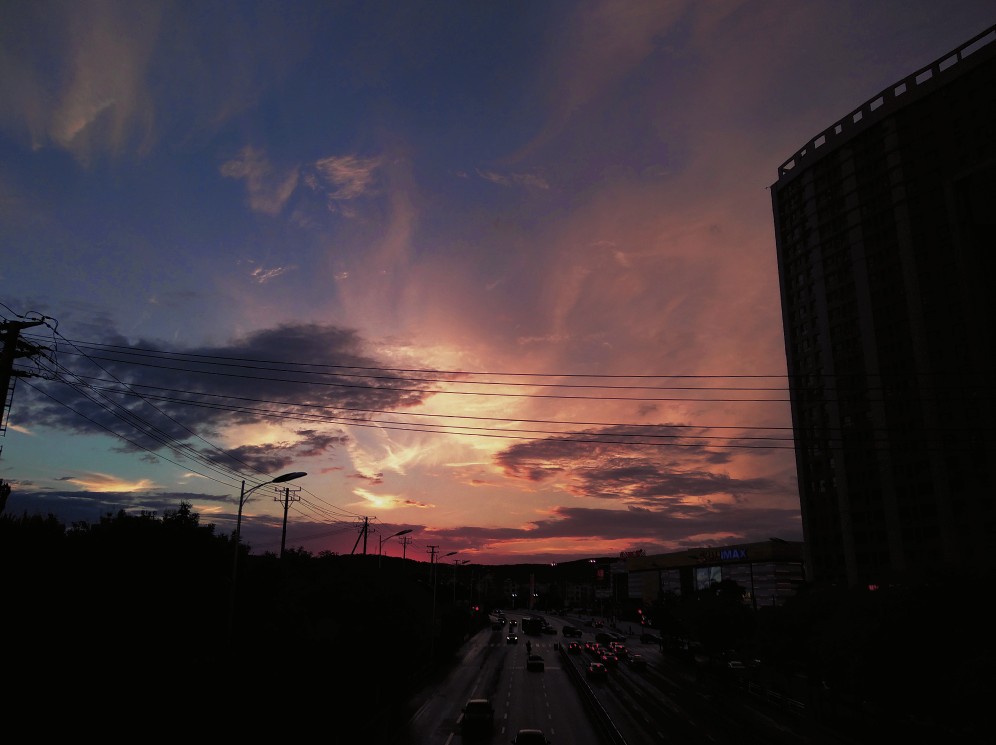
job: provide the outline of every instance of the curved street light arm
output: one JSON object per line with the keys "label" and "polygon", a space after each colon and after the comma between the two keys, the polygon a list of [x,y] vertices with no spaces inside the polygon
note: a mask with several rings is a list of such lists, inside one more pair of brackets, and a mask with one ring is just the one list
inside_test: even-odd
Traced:
{"label": "curved street light arm", "polygon": [[252,487],[247,491],[245,487],[246,481],[242,480],[234,539],[233,563],[230,593],[230,602],[228,631],[229,641],[233,641],[234,620],[236,597],[236,586],[240,547],[241,524],[243,508],[249,497],[256,490],[267,485],[287,482],[307,475],[307,472],[290,472],[278,476],[268,481],[260,483]]}

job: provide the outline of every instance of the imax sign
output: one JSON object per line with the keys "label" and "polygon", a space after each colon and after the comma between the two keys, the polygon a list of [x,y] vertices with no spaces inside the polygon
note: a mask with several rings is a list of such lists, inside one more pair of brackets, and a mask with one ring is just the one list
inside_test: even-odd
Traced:
{"label": "imax sign", "polygon": [[700,563],[720,561],[748,561],[748,555],[746,547],[730,547],[732,548],[714,549],[709,549],[691,554],[691,558],[695,559]]}

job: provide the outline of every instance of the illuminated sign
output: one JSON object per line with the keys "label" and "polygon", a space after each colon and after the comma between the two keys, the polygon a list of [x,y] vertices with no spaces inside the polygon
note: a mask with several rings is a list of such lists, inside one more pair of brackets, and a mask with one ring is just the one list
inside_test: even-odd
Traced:
{"label": "illuminated sign", "polygon": [[734,548],[712,549],[707,549],[699,551],[693,558],[697,559],[701,563],[711,561],[748,561],[748,556],[747,549],[742,547],[732,547]]}

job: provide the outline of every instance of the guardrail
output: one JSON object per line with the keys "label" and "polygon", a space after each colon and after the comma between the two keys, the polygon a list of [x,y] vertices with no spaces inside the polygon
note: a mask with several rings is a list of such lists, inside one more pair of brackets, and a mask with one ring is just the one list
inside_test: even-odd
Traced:
{"label": "guardrail", "polygon": [[593,723],[604,738],[612,745],[627,745],[626,741],[616,728],[602,705],[594,694],[583,675],[563,644],[558,644],[562,660],[562,668],[569,671],[570,676],[581,696],[583,704]]}
{"label": "guardrail", "polygon": [[800,713],[804,712],[806,707],[805,703],[789,697],[772,689],[769,689],[755,681],[749,681],[747,688],[748,693],[780,707]]}

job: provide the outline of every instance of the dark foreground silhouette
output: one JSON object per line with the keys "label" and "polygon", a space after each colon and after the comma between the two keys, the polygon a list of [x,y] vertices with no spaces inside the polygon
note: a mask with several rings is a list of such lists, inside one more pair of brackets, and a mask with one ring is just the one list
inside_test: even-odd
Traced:
{"label": "dark foreground silhouette", "polygon": [[[102,727],[139,720],[162,727],[238,736],[328,733],[337,742],[392,743],[405,723],[412,696],[445,671],[466,638],[490,624],[486,609],[507,605],[502,592],[507,580],[524,583],[533,566],[477,567],[459,591],[434,592],[430,564],[391,557],[321,554],[291,548],[283,556],[250,554],[243,544],[234,612],[230,601],[234,538],[218,534],[185,504],[162,515],[107,515],[95,524],[63,525],[53,517],[0,515],[0,560],[4,569],[0,598],[3,674],[7,714],[43,704],[53,717],[119,712]],[[732,650],[762,662],[780,680],[804,678],[807,714],[849,730],[855,743],[890,731],[942,737],[945,742],[973,742],[979,738],[993,690],[993,654],[985,587],[950,576],[941,581],[901,584],[871,592],[807,586],[786,606],[751,611],[737,585],[722,582],[690,599],[662,598],[650,610],[663,647],[694,642],[696,658],[708,665]],[[639,624],[635,603],[615,609],[622,623]],[[199,726],[186,717],[212,712]]]}

